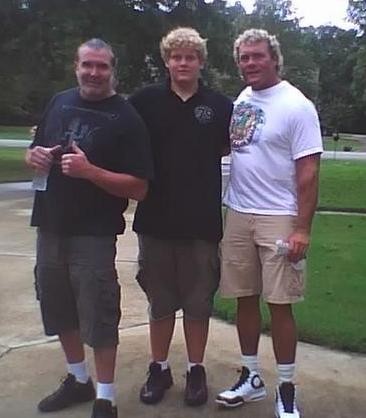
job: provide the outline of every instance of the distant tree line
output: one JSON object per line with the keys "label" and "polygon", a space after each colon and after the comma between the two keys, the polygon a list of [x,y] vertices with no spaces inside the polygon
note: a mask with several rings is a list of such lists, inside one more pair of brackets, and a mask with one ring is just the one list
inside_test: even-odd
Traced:
{"label": "distant tree line", "polygon": [[332,131],[366,132],[366,38],[363,34],[366,24],[366,0],[349,0],[348,14],[358,29],[348,31],[332,26],[302,28],[292,11],[292,2],[288,0],[256,0],[253,12],[249,15],[240,2],[229,6],[225,0],[217,0],[207,3],[202,0],[0,0],[0,124],[21,124],[37,122],[46,102],[55,92],[74,85],[73,56],[76,46],[90,37],[100,37],[113,45],[119,58],[118,73],[120,91],[127,94],[144,84],[163,78],[165,74],[158,47],[161,37],[170,29],[177,26],[188,25],[197,28],[204,37],[208,38],[209,60],[203,75],[207,83],[232,97],[236,96],[242,85],[232,58],[232,44],[237,34],[250,27],[261,27],[277,35],[281,43],[285,61],[285,78],[297,86],[316,103],[321,116],[322,125]]}

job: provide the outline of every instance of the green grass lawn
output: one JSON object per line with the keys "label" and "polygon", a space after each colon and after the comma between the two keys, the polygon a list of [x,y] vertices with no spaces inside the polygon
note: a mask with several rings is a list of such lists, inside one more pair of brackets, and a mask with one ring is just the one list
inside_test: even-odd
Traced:
{"label": "green grass lawn", "polygon": [[[296,305],[295,309],[297,320],[300,340],[314,343],[334,348],[366,353],[366,326],[365,322],[366,310],[365,304],[366,286],[366,259],[365,255],[366,229],[366,217],[331,215],[320,215],[315,216],[313,231],[312,244],[309,252],[307,292],[305,301]],[[235,319],[235,300],[222,300],[217,296],[215,302],[215,310],[217,315],[230,321]],[[264,331],[269,329],[268,311],[263,306],[264,320]]]}
{"label": "green grass lawn", "polygon": [[320,181],[320,192],[319,207],[340,208],[366,209],[366,161],[356,161],[324,160],[321,162]]}
{"label": "green grass lawn", "polygon": [[332,137],[323,137],[323,145],[325,150],[328,151],[334,151],[335,148],[338,151],[343,151],[345,146],[346,147],[351,147],[353,152],[354,151],[365,151],[366,145],[365,143],[346,135],[341,134],[340,139],[336,142],[334,141]]}
{"label": "green grass lawn", "polygon": [[27,168],[24,162],[25,149],[21,148],[8,148],[0,147],[0,182],[13,181],[20,181],[29,180],[33,177],[31,171]]}
{"label": "green grass lawn", "polygon": [[24,127],[4,126],[0,126],[0,139],[30,139],[30,135],[29,133],[30,127]]}

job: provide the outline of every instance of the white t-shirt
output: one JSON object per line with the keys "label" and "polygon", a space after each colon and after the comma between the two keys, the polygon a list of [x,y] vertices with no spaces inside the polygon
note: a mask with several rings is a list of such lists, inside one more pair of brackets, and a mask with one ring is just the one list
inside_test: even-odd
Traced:
{"label": "white t-shirt", "polygon": [[234,109],[230,126],[231,148],[231,169],[229,182],[224,197],[224,204],[231,208],[240,212],[268,215],[297,215],[297,200],[295,170],[295,160],[310,155],[323,152],[323,148],[318,116],[314,106],[299,90],[286,81],[282,81],[276,85],[264,90],[252,90],[250,86],[243,90],[234,103]]}

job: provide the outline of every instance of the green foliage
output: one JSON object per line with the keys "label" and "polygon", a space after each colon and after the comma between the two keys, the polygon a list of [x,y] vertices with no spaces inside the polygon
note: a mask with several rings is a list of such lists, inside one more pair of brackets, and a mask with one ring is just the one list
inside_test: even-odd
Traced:
{"label": "green foliage", "polygon": [[[366,337],[364,321],[364,296],[366,292],[366,282],[363,277],[366,270],[366,259],[364,255],[364,243],[366,239],[366,217],[323,215],[317,215],[314,221],[311,247],[309,252],[307,294],[304,302],[297,304],[295,308],[300,340],[344,350],[366,353]],[[235,300],[221,299],[217,296],[215,302],[215,312],[222,318],[234,321],[235,317]],[[263,329],[268,330],[270,326],[268,311],[264,308],[264,316]]]}
{"label": "green foliage", "polygon": [[361,29],[365,29],[366,23],[366,0],[349,0],[348,3],[348,15],[351,21],[360,26]]}
{"label": "green foliage", "polygon": [[[39,120],[46,103],[55,92],[74,85],[73,62],[75,48],[83,41],[92,37],[100,37],[112,44],[119,59],[118,72],[120,90],[127,94],[146,83],[150,83],[164,76],[165,68],[160,58],[159,41],[168,30],[177,26],[187,25],[197,28],[208,40],[209,60],[204,76],[209,84],[231,96],[236,96],[242,86],[232,56],[232,44],[238,34],[251,27],[265,28],[279,37],[285,61],[285,77],[299,88],[317,104],[323,125],[334,130],[361,132],[366,129],[365,105],[366,89],[365,80],[366,62],[364,49],[365,39],[357,36],[356,31],[345,31],[336,27],[301,28],[293,13],[291,0],[256,0],[252,15],[247,14],[240,1],[231,6],[224,0],[215,0],[209,3],[202,0],[106,0],[102,2],[98,0],[1,0],[0,5],[0,57],[0,124],[32,124]],[[363,28],[365,1],[350,1],[349,14]]]}

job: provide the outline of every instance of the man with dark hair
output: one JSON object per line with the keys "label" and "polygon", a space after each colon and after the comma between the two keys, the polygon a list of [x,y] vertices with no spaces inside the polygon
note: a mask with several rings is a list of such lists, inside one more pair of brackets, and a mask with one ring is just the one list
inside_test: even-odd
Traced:
{"label": "man with dark hair", "polygon": [[[75,63],[75,72],[79,87],[58,93],[50,102],[39,125],[34,140],[26,154],[26,163],[47,180],[41,190],[36,191],[31,224],[37,227],[36,289],[40,304],[46,335],[58,335],[66,358],[68,374],[58,390],[40,402],[38,407],[41,412],[56,411],[77,403],[95,399],[92,418],[117,418],[117,411],[114,389],[114,376],[120,314],[120,289],[114,263],[116,251],[116,236],[124,231],[125,223],[122,215],[128,204],[128,199],[143,200],[147,191],[147,181],[153,174],[148,135],[144,124],[134,108],[115,92],[115,59],[111,46],[98,39],[93,39],[78,47]],[[96,394],[85,364],[84,342],[94,349],[97,384]]]}

